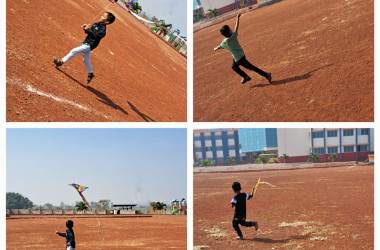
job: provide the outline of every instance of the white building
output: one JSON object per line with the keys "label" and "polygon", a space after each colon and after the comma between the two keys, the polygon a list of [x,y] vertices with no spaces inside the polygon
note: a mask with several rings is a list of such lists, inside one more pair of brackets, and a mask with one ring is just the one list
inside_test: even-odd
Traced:
{"label": "white building", "polygon": [[374,128],[314,128],[310,129],[306,128],[297,128],[293,129],[285,128],[277,130],[278,144],[278,152],[279,156],[286,154],[290,156],[290,162],[303,162],[307,161],[308,157],[311,152],[318,154],[323,162],[331,161],[327,158],[334,153],[337,155],[337,161],[360,161],[368,158],[368,154],[374,153]]}

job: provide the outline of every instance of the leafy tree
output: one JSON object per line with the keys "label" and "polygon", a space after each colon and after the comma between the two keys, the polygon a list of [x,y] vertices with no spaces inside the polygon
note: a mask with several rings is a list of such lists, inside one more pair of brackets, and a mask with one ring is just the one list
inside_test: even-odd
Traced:
{"label": "leafy tree", "polygon": [[82,211],[82,213],[85,213],[83,212],[89,209],[86,204],[82,201],[81,201],[77,203],[75,207],[76,207],[76,211]]}
{"label": "leafy tree", "polygon": [[165,203],[161,202],[157,201],[159,202],[151,202],[150,205],[153,209],[153,211],[159,210],[163,210],[164,208],[166,211],[167,205]]}
{"label": "leafy tree", "polygon": [[99,210],[109,210],[112,205],[110,200],[100,200],[96,205],[96,209]]}
{"label": "leafy tree", "polygon": [[257,163],[261,163],[266,164],[268,162],[269,158],[270,157],[264,156],[260,156],[254,161]]}
{"label": "leafy tree", "polygon": [[203,160],[201,162],[202,167],[203,166],[208,166],[210,163],[211,162],[207,159]]}
{"label": "leafy tree", "polygon": [[314,153],[310,153],[308,160],[310,162],[318,162],[322,159],[317,155],[319,154]]}
{"label": "leafy tree", "polygon": [[202,13],[197,12],[193,17],[195,21],[198,21],[206,18],[205,17]]}
{"label": "leafy tree", "polygon": [[151,19],[151,21],[157,23],[159,20],[157,17],[153,16]]}
{"label": "leafy tree", "polygon": [[142,11],[142,7],[137,3],[139,2],[135,2],[133,3],[132,3],[131,7],[130,5],[131,10],[138,14],[138,13]]}
{"label": "leafy tree", "polygon": [[242,7],[246,7],[248,3],[248,0],[241,0],[240,5]]}
{"label": "leafy tree", "polygon": [[228,162],[226,163],[229,163],[231,165],[236,163],[236,158],[234,157],[228,157],[226,161]]}
{"label": "leafy tree", "polygon": [[65,209],[66,207],[65,203],[62,201],[61,202],[59,206],[60,209]]}
{"label": "leafy tree", "polygon": [[221,15],[221,13],[218,9],[214,8],[215,9],[209,9],[207,10],[211,13],[209,13],[209,18],[215,17],[219,15]]}
{"label": "leafy tree", "polygon": [[31,201],[26,197],[18,193],[11,192],[7,192],[6,195],[6,208],[9,209],[26,209],[33,208],[34,205],[32,201]]}
{"label": "leafy tree", "polygon": [[332,153],[328,158],[330,161],[331,159],[333,163],[335,158],[336,160],[337,158],[337,154],[336,153]]}
{"label": "leafy tree", "polygon": [[55,208],[54,205],[50,204],[51,203],[47,203],[43,205],[43,208],[46,209],[54,209]]}
{"label": "leafy tree", "polygon": [[289,159],[289,154],[288,156],[285,152],[282,156],[279,157],[284,161],[285,164],[287,162],[285,161]]}

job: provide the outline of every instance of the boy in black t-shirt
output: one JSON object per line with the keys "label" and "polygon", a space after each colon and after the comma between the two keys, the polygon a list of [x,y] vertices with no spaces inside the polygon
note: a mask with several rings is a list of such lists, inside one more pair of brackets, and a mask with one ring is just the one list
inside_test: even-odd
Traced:
{"label": "boy in black t-shirt", "polygon": [[114,22],[116,17],[110,12],[105,12],[100,18],[99,22],[93,24],[93,25],[89,24],[85,24],[81,27],[83,27],[84,31],[87,35],[86,39],[82,43],[82,45],[78,47],[73,49],[64,57],[61,60],[55,57],[53,57],[54,62],[57,67],[61,66],[73,57],[78,54],[82,53],[84,62],[86,66],[88,73],[87,83],[89,84],[95,76],[92,69],[90,62],[90,52],[96,48],[100,42],[100,41],[106,34],[106,26]]}
{"label": "boy in black t-shirt", "polygon": [[258,222],[252,221],[246,221],[246,200],[250,200],[253,196],[253,192],[252,194],[242,193],[240,192],[241,188],[241,186],[239,182],[235,182],[232,184],[232,188],[236,195],[234,197],[231,202],[231,207],[235,207],[235,210],[233,219],[232,224],[238,235],[237,239],[243,239],[243,236],[241,231],[239,227],[239,224],[246,227],[250,227],[254,226],[257,232],[258,228]]}
{"label": "boy in black t-shirt", "polygon": [[66,233],[62,233],[56,232],[58,235],[66,238],[66,249],[69,250],[74,250],[76,246],[75,241],[75,237],[73,229],[72,229],[74,225],[73,221],[69,220],[66,222],[66,226],[67,228]]}

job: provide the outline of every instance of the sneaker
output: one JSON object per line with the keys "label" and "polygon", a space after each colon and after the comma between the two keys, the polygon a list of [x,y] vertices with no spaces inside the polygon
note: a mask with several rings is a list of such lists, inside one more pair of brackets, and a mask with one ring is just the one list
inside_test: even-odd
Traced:
{"label": "sneaker", "polygon": [[246,76],[246,77],[242,79],[241,84],[245,84],[247,82],[251,80],[252,79],[248,76]]}
{"label": "sneaker", "polygon": [[272,78],[271,73],[267,73],[267,77],[266,77],[270,84],[272,82]]}
{"label": "sneaker", "polygon": [[243,236],[239,236],[235,238],[237,239],[235,240],[244,240]]}
{"label": "sneaker", "polygon": [[258,221],[257,223],[256,221],[254,226],[256,231],[258,230],[259,226],[258,225]]}
{"label": "sneaker", "polygon": [[89,84],[95,76],[93,73],[89,73],[88,76],[87,80],[87,84]]}
{"label": "sneaker", "polygon": [[58,59],[54,56],[53,58],[54,64],[55,62],[56,67],[62,66],[63,64],[63,62],[62,61]]}

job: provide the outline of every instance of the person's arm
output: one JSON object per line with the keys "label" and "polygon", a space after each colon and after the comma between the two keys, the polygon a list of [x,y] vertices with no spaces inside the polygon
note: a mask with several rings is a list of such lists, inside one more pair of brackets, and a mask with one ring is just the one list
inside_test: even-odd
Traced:
{"label": "person's arm", "polygon": [[90,33],[91,32],[90,29],[92,25],[93,24],[85,24],[84,23],[83,28],[85,32],[86,33]]}
{"label": "person's arm", "polygon": [[239,31],[238,30],[239,24],[239,20],[241,15],[240,11],[237,16],[236,23],[234,31],[235,32]]}
{"label": "person's arm", "polygon": [[[106,34],[106,30],[105,26],[99,26],[99,29],[98,30],[92,29],[94,30],[89,29],[92,27],[91,26],[87,26],[85,30],[85,34],[86,33],[95,38],[101,38],[99,39],[103,38]],[[88,29],[87,31],[87,27],[89,27]]]}
{"label": "person's arm", "polygon": [[231,202],[231,206],[232,208],[236,206],[236,200],[234,197]]}
{"label": "person's arm", "polygon": [[216,47],[215,46],[214,51],[221,49],[223,49],[220,45]]}
{"label": "person's arm", "polygon": [[56,234],[63,237],[66,237],[66,234],[64,233],[60,233],[57,231],[56,230]]}

